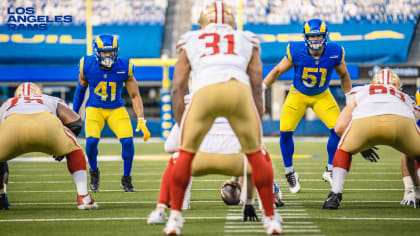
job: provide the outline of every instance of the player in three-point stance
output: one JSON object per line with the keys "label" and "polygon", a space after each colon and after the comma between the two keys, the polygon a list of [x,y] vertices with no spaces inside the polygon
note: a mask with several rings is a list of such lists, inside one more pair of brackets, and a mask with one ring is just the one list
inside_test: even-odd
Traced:
{"label": "player in three-point stance", "polygon": [[[0,148],[0,176],[3,177],[4,175],[6,161],[10,160],[22,154],[32,152],[42,152],[55,156],[59,162],[63,158],[67,158],[67,166],[69,171],[72,175],[76,185],[78,206],[79,209],[97,209],[98,205],[91,197],[88,191],[87,184],[86,159],[84,154],[80,146],[77,141],[76,136],[82,131],[82,122],[79,116],[69,108],[62,100],[52,96],[44,95],[39,87],[32,83],[24,83],[19,86],[15,92],[15,97],[7,99],[0,108]],[[0,185],[0,209],[8,209],[3,182]]]}
{"label": "player in three-point stance", "polygon": [[[282,232],[279,216],[275,214],[274,207],[273,182],[273,171],[271,161],[263,147],[262,141],[261,118],[263,109],[262,104],[262,64],[260,58],[260,48],[258,38],[250,32],[245,32],[234,30],[235,23],[232,9],[220,1],[216,1],[205,8],[200,15],[199,30],[186,32],[181,38],[177,44],[179,55],[175,67],[173,83],[171,92],[173,109],[175,119],[181,128],[181,142],[179,152],[172,174],[170,194],[171,204],[171,212],[163,233],[171,236],[180,234],[183,224],[181,209],[184,196],[191,174],[191,165],[195,155],[204,137],[217,117],[224,117],[228,120],[242,147],[242,151],[246,154],[252,169],[252,178],[260,196],[264,210],[263,224],[267,234],[278,234]],[[191,104],[185,112],[184,97],[190,74],[191,80],[190,92],[193,96]]]}
{"label": "player in three-point stance", "polygon": [[267,89],[283,74],[294,66],[294,76],[293,83],[287,96],[281,112],[280,125],[280,146],[284,162],[286,177],[291,192],[296,193],[300,191],[300,187],[298,174],[293,170],[293,158],[294,150],[293,133],[308,107],[311,107],[317,115],[327,127],[330,131],[327,147],[328,155],[328,164],[322,178],[331,184],[333,159],[339,139],[337,135],[334,131],[334,125],[340,113],[340,110],[336,102],[329,89],[329,85],[334,68],[340,78],[342,88],[345,94],[351,90],[351,82],[344,59],[345,55],[344,49],[336,44],[328,43],[328,29],[326,23],[318,19],[312,19],[305,23],[303,30],[304,38],[304,42],[291,42],[287,47],[287,51],[285,56],[277,66],[268,74],[264,80],[264,85]]}
{"label": "player in three-point stance", "polygon": [[413,183],[414,199],[414,208],[420,208],[420,181],[416,171],[415,160],[420,161],[420,128],[416,125],[416,121],[420,116],[420,109],[412,99],[406,94],[400,91],[401,83],[398,75],[389,69],[385,69],[378,72],[372,79],[371,84],[353,88],[348,95],[348,102],[338,119],[335,128],[336,133],[341,136],[338,148],[334,158],[333,171],[333,183],[329,194],[323,205],[324,209],[338,209],[341,201],[344,182],[350,168],[353,155],[364,150],[368,150],[377,145],[385,145],[390,146],[406,155],[406,167]]}
{"label": "player in three-point stance", "polygon": [[99,35],[94,43],[94,55],[84,57],[80,60],[78,85],[75,92],[73,110],[78,113],[84,99],[86,89],[89,87],[89,97],[86,104],[85,128],[86,134],[86,151],[90,167],[90,177],[91,175],[90,187],[92,191],[98,191],[100,186],[100,173],[97,164],[97,159],[98,151],[97,146],[100,138],[101,132],[106,122],[111,129],[117,136],[122,146],[122,157],[124,165],[124,172],[121,181],[121,187],[127,192],[134,192],[135,190],[132,184],[131,173],[133,161],[134,153],[133,132],[130,118],[122,100],[121,95],[124,84],[132,101],[134,111],[138,120],[136,131],[142,130],[144,136],[143,138],[145,142],[150,138],[150,133],[147,129],[143,111],[143,105],[136,80],[133,75],[134,71],[134,67],[128,58],[122,58],[118,57],[119,51],[119,45],[117,39],[111,35]]}

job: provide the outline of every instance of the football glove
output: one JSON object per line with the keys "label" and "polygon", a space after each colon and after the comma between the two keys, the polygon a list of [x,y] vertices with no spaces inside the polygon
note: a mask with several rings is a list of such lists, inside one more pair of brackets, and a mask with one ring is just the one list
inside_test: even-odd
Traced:
{"label": "football glove", "polygon": [[372,147],[364,151],[362,151],[360,152],[364,159],[365,159],[371,162],[377,162],[378,159],[380,159],[379,155],[377,154],[375,150],[378,150],[378,148],[374,146],[375,147]]}
{"label": "football glove", "polygon": [[256,211],[253,205],[251,205],[245,204],[243,210],[243,221],[254,221],[258,222],[259,221],[258,217],[256,213]]}
{"label": "football glove", "polygon": [[138,118],[138,121],[136,131],[137,133],[140,129],[143,133],[143,140],[146,142],[150,137],[150,133],[146,125],[146,121],[147,122],[144,118]]}
{"label": "football glove", "polygon": [[61,156],[53,156],[54,160],[58,162],[60,162],[67,156],[65,155]]}

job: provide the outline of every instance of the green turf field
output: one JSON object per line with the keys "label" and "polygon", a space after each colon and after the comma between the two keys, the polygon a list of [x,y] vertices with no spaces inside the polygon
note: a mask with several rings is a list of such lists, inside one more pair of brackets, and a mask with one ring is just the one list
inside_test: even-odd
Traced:
{"label": "green turf field", "polygon": [[[138,192],[125,194],[119,187],[122,171],[122,161],[99,162],[101,173],[101,192],[91,194],[100,206],[98,211],[85,211],[77,210],[75,187],[72,178],[67,171],[65,162],[10,162],[10,175],[8,189],[9,199],[13,206],[7,211],[0,211],[0,235],[69,235],[73,236],[84,235],[162,235],[163,225],[150,226],[146,224],[146,218],[155,205],[158,195],[161,174],[167,163],[166,161],[135,161],[133,169],[133,183]],[[286,207],[278,209],[284,220],[284,235],[419,235],[420,217],[420,209],[399,205],[403,195],[403,187],[400,171],[400,153],[385,147],[380,147],[381,160],[377,163],[366,162],[360,155],[353,156],[353,164],[344,187],[343,200],[340,209],[335,211],[321,209],[322,204],[329,192],[329,184],[320,180],[327,161],[326,143],[318,143],[296,142],[295,153],[304,158],[294,158],[295,169],[301,177],[302,192],[292,195],[287,188],[278,143],[268,143],[267,148],[273,155],[273,162],[276,178],[281,187]],[[183,213],[186,220],[182,234],[206,236],[215,235],[265,235],[261,223],[243,223],[239,220],[241,206],[226,207],[220,199],[220,186],[226,177],[213,175],[205,177],[195,178],[193,185],[191,209]],[[163,154],[163,143],[137,144],[136,155],[149,154]],[[99,154],[118,155],[120,151],[119,144],[101,144]]]}

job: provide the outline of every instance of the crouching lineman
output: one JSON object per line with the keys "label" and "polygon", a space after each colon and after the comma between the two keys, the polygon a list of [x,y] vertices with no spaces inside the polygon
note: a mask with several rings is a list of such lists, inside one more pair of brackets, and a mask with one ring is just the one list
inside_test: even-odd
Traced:
{"label": "crouching lineman", "polygon": [[420,160],[420,131],[415,122],[420,117],[420,110],[410,96],[400,91],[401,85],[400,78],[391,70],[385,69],[380,71],[374,76],[370,85],[356,87],[351,90],[348,96],[349,102],[343,110],[336,123],[335,130],[341,137],[340,143],[334,158],[333,171],[333,182],[331,190],[323,205],[324,209],[338,209],[341,201],[344,181],[350,169],[352,155],[364,150],[371,148],[375,145],[385,145],[390,146],[407,155],[406,166],[412,179],[415,197],[414,206],[416,208],[420,207],[420,182],[415,169],[415,160]]}
{"label": "crouching lineman", "polygon": [[[278,234],[282,233],[281,218],[274,212],[273,177],[273,171],[271,161],[263,148],[261,127],[262,105],[262,64],[260,58],[260,48],[258,38],[250,32],[245,32],[234,30],[235,23],[232,9],[219,0],[208,6],[201,13],[199,23],[200,30],[186,32],[177,43],[179,53],[178,60],[175,66],[173,82],[171,93],[172,97],[172,104],[175,120],[181,128],[181,143],[178,151],[179,155],[173,168],[170,186],[171,212],[163,232],[167,235],[179,235],[183,226],[183,219],[181,213],[181,209],[185,191],[188,185],[191,174],[191,165],[203,139],[211,127],[217,117],[225,117],[229,122],[240,143],[252,169],[252,179],[258,191],[264,210],[263,224],[267,234]],[[190,92],[194,95],[192,102],[185,113],[184,95],[186,91],[190,74],[191,78]]]}
{"label": "crouching lineman", "polygon": [[[67,160],[67,166],[74,179],[76,185],[77,193],[78,208],[84,210],[98,209],[98,206],[88,193],[87,184],[86,159],[82,150],[77,141],[76,137],[80,132],[82,128],[82,123],[80,117],[65,105],[64,101],[57,98],[43,94],[39,87],[32,83],[24,83],[19,86],[15,92],[15,97],[7,99],[0,108],[0,148],[0,176],[3,176],[4,169],[3,167],[7,161],[25,153],[32,152],[42,152],[52,155],[56,157],[65,156]],[[5,197],[3,183],[0,186],[0,202],[4,205]]]}

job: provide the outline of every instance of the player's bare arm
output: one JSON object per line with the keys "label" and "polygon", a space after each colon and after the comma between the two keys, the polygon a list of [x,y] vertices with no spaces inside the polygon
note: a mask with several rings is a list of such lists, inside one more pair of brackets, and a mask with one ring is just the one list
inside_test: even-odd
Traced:
{"label": "player's bare arm", "polygon": [[295,65],[285,57],[280,61],[280,63],[275,66],[264,79],[264,83],[267,88],[271,87],[271,86],[279,77],[285,73]]}
{"label": "player's bare arm", "polygon": [[356,107],[357,105],[354,99],[348,104],[347,104],[340,114],[335,125],[335,131],[338,136],[342,136],[344,132],[348,126],[352,119],[352,113]]}
{"label": "player's bare arm", "polygon": [[185,91],[187,90],[189,74],[190,74],[191,66],[189,61],[185,50],[181,50],[179,54],[177,62],[175,65],[174,74],[171,92],[172,101],[172,105],[174,117],[179,126],[185,109],[184,98]]}
{"label": "player's bare arm", "polygon": [[139,118],[144,117],[143,103],[140,94],[137,82],[134,76],[130,76],[126,81],[125,83],[127,90],[133,105],[133,109],[136,114],[137,117]]}
{"label": "player's bare arm", "polygon": [[260,53],[258,49],[254,47],[253,52],[250,61],[248,65],[247,72],[250,78],[250,83],[253,96],[255,104],[261,119],[262,119],[263,113],[263,107],[262,88],[263,76],[262,67],[262,63],[260,59]]}
{"label": "player's bare arm", "polygon": [[84,87],[88,86],[88,82],[84,76],[83,73],[79,73],[79,83]]}
{"label": "player's bare arm", "polygon": [[64,125],[74,122],[80,119],[80,116],[72,110],[66,106],[62,104],[58,103],[56,113],[57,111],[57,117],[61,120]]}
{"label": "player's bare arm", "polygon": [[341,86],[345,94],[351,90],[352,86],[350,76],[346,66],[346,64],[347,63],[343,62],[339,65],[334,67],[336,68],[335,69],[340,78],[341,82]]}

